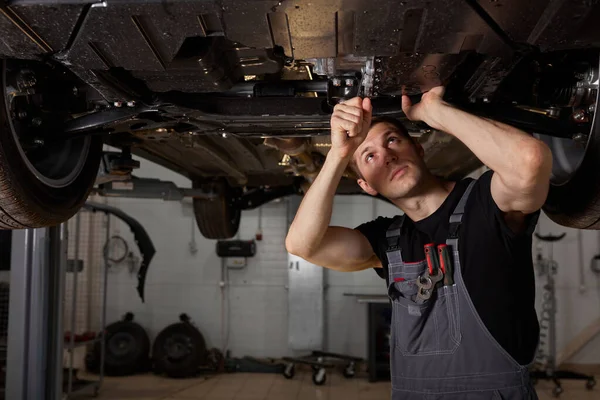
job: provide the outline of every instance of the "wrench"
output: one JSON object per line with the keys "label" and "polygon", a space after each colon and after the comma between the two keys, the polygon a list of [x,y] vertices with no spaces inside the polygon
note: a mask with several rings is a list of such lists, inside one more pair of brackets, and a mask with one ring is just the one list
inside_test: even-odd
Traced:
{"label": "wrench", "polygon": [[433,286],[433,282],[429,276],[425,276],[429,274],[425,273],[424,275],[418,277],[416,281],[416,285],[417,285],[419,290],[423,289],[424,290],[428,290],[432,288]]}
{"label": "wrench", "polygon": [[434,275],[430,275],[427,269],[424,274],[417,279],[418,292],[417,293],[417,301],[422,303],[430,298],[435,288],[436,284],[442,280],[444,275],[439,267]]}

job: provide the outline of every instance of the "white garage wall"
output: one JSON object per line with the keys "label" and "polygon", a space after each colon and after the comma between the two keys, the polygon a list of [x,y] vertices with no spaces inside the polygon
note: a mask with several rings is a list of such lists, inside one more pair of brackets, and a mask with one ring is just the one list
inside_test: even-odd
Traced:
{"label": "white garage wall", "polygon": [[[592,258],[600,252],[600,231],[582,231],[571,229],[555,224],[547,216],[542,215],[537,227],[538,232],[542,235],[566,233],[566,237],[554,245],[554,259],[558,264],[558,270],[555,276],[557,307],[557,346],[559,351],[583,329],[593,321],[600,318],[600,275],[593,273],[590,267]],[[570,360],[575,363],[600,363],[600,334]],[[541,243],[534,238],[534,255],[539,249],[545,257],[549,257],[550,245],[545,242]],[[540,304],[546,278],[538,278],[536,282],[536,292],[537,304]],[[583,263],[584,281],[584,291],[580,286],[580,263]],[[579,250],[578,235],[582,238],[583,256]]]}
{"label": "white garage wall", "polygon": [[[157,252],[151,264],[146,283],[146,303],[141,303],[136,291],[137,280],[124,265],[114,267],[109,281],[108,318],[111,322],[129,310],[135,313],[137,321],[146,327],[152,337],[169,324],[177,321],[177,316],[183,312],[189,314],[205,336],[209,346],[222,348],[221,319],[220,259],[215,255],[215,242],[202,238],[193,221],[191,202],[166,202],[161,200],[119,199],[110,198],[109,202],[140,220],[154,242]],[[291,354],[287,344],[287,254],[283,245],[288,226],[287,201],[269,203],[262,207],[263,240],[258,242],[257,256],[249,260],[245,270],[230,270],[231,327],[228,344],[233,356],[277,357]],[[597,232],[583,232],[587,291],[579,293],[576,231],[556,226],[543,215],[540,221],[540,233],[568,231],[564,241],[555,246],[554,253],[559,264],[558,287],[559,326],[558,333],[559,348],[593,320],[600,317],[600,279],[589,270],[590,258],[599,251]],[[385,283],[371,270],[353,273],[344,273],[327,270],[326,275],[326,350],[367,357],[367,323],[366,306],[343,293],[385,293]],[[338,196],[335,201],[332,224],[354,227],[377,216],[393,216],[399,211],[391,205],[365,196]],[[189,180],[142,159],[142,167],[135,175],[171,180],[181,187],[191,187]],[[240,239],[252,239],[258,227],[258,210],[243,211],[240,232]],[[575,362],[600,363],[600,339],[596,339],[574,358]],[[112,230],[128,240],[133,250],[138,252],[128,228],[118,223]],[[192,255],[189,246],[193,226],[198,252]],[[541,294],[541,283],[538,282],[538,298]]]}
{"label": "white garage wall", "polygon": [[[204,239],[196,228],[190,200],[182,203],[143,199],[109,198],[104,200],[128,213],[140,221],[151,237],[157,250],[148,273],[146,283],[146,302],[142,304],[136,291],[137,277],[129,272],[125,263],[112,267],[109,276],[108,320],[113,321],[128,311],[134,312],[137,320],[147,329],[152,338],[168,324],[176,321],[179,314],[184,312],[190,315],[203,333],[210,346],[222,348],[221,319],[220,259],[215,254],[215,241]],[[262,207],[263,240],[257,242],[257,256],[248,260],[248,266],[243,270],[230,270],[231,327],[228,344],[233,355],[269,356],[276,357],[291,354],[287,342],[287,253],[283,245],[289,224],[287,215],[288,201],[270,203]],[[350,274],[327,270],[326,279],[328,286],[326,301],[328,350],[366,356],[366,306],[342,293],[385,293],[385,284],[372,270]],[[340,196],[336,201],[333,224],[353,227],[372,218],[374,211],[379,215],[394,215],[397,211],[388,204],[363,196]],[[189,180],[152,163],[142,160],[142,167],[134,175],[174,181],[179,187],[191,187]],[[243,211],[239,237],[243,239],[253,239],[258,227],[258,210]],[[128,227],[113,217],[111,230],[125,238],[134,252],[138,252]],[[194,231],[198,252],[192,255],[189,249],[192,227]]]}

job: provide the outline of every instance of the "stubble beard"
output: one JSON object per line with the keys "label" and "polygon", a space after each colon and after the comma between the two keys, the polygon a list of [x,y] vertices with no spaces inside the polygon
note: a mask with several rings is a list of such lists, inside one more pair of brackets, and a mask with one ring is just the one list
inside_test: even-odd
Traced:
{"label": "stubble beard", "polygon": [[406,174],[399,179],[390,182],[388,188],[387,193],[382,193],[382,195],[391,201],[401,200],[418,195],[423,179],[423,174],[419,167],[413,164],[410,164]]}

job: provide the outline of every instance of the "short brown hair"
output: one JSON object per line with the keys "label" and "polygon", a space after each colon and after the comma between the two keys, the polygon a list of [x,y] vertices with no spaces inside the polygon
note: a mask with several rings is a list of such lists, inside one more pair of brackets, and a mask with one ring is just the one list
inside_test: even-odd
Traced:
{"label": "short brown hair", "polygon": [[[369,130],[373,128],[376,125],[382,123],[387,123],[393,126],[403,136],[413,142],[413,139],[407,129],[402,122],[395,118],[387,116],[380,116],[373,118],[370,125]],[[354,154],[349,163],[349,167],[360,179],[364,179],[359,169],[355,159]]]}
{"label": "short brown hair", "polygon": [[404,137],[408,139],[413,140],[407,129],[403,123],[397,119],[392,117],[386,116],[381,116],[377,117],[374,117],[371,122],[369,130],[371,129],[376,125],[382,123],[387,123],[391,125],[399,131]]}

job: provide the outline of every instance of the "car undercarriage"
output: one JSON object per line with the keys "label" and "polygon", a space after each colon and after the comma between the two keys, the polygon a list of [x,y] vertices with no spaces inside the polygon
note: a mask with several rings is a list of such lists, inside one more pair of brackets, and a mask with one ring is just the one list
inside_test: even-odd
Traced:
{"label": "car undercarriage", "polygon": [[[457,138],[405,119],[399,100],[404,93],[417,102],[421,94],[435,86],[446,85],[446,101],[469,112],[516,126],[544,140],[554,152],[553,184],[544,210],[556,223],[584,229],[600,229],[599,124],[595,115],[598,93],[600,31],[594,26],[600,15],[600,1],[542,0],[363,1],[258,1],[238,0],[206,1],[42,1],[18,0],[0,2],[0,55],[4,95],[0,117],[5,140],[0,145],[0,158],[13,194],[25,200],[1,203],[2,225],[9,228],[46,225],[63,221],[76,211],[96,182],[99,194],[113,181],[129,180],[137,164],[130,156],[137,155],[185,175],[193,181],[195,209],[200,230],[208,238],[232,237],[237,230],[241,211],[289,194],[303,194],[317,175],[329,149],[329,119],[335,103],[356,96],[368,96],[373,100],[374,114],[399,118],[425,149],[425,161],[434,174],[449,179],[460,179],[482,164]],[[362,194],[350,169],[338,190],[339,194]],[[122,149],[120,154],[100,154],[102,143]],[[48,198],[56,210],[48,213]]]}

